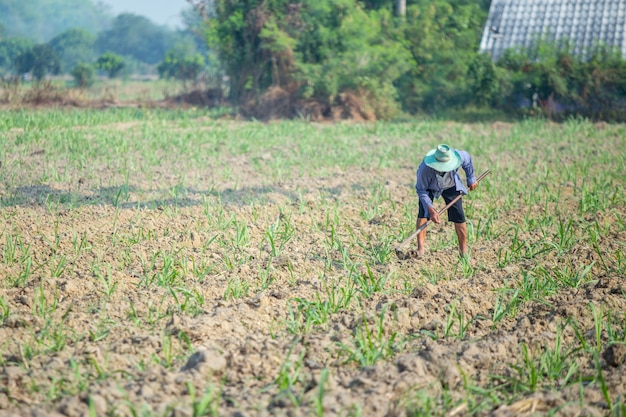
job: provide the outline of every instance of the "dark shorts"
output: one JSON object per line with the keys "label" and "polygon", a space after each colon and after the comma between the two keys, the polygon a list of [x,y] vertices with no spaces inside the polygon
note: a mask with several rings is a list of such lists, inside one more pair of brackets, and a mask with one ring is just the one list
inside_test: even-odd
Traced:
{"label": "dark shorts", "polygon": [[[454,204],[449,208],[447,212],[448,216],[448,221],[455,223],[465,223],[466,221],[461,198]],[[454,186],[443,191],[442,196],[446,204],[446,205],[456,197],[459,193]],[[423,205],[420,200],[419,207],[418,218],[426,218]],[[433,201],[433,193],[429,191],[429,196]]]}

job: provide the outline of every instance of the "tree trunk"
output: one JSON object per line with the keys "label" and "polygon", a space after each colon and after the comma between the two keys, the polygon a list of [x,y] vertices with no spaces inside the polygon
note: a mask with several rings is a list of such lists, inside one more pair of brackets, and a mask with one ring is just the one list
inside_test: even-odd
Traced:
{"label": "tree trunk", "polygon": [[396,0],[396,13],[397,17],[399,17],[404,18],[406,13],[406,0]]}

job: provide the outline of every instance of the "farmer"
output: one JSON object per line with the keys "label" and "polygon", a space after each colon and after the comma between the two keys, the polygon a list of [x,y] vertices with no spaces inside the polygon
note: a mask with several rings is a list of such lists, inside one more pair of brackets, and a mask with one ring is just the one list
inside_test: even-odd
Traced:
{"label": "farmer", "polygon": [[[471,157],[468,152],[451,148],[445,144],[441,144],[427,153],[417,171],[417,176],[415,188],[419,198],[419,209],[416,228],[418,228],[427,222],[429,218],[438,225],[441,221],[438,213],[433,206],[433,200],[443,195],[446,205],[460,193],[465,195],[469,192],[462,182],[457,170],[461,166],[465,172],[469,190],[474,190],[478,185],[475,175]],[[449,221],[454,223],[458,240],[460,257],[470,261],[467,244],[467,234],[466,221],[461,198],[447,210]],[[426,229],[417,235],[417,255],[423,255],[425,250]]]}

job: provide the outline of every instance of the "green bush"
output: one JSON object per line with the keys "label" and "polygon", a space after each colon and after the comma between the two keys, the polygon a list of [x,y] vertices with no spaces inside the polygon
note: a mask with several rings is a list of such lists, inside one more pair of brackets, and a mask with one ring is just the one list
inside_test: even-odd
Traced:
{"label": "green bush", "polygon": [[173,50],[167,52],[164,60],[158,65],[157,69],[161,78],[171,78],[185,81],[190,80],[196,80],[205,67],[205,62],[203,56],[197,53],[190,55],[182,55]]}
{"label": "green bush", "polygon": [[71,73],[77,86],[83,88],[92,86],[94,82],[94,67],[91,65],[83,63],[79,63],[72,69]]}
{"label": "green bush", "polygon": [[113,78],[117,77],[125,66],[124,59],[120,56],[112,52],[106,52],[97,59],[95,66],[96,68],[107,72],[109,78]]}
{"label": "green bush", "polygon": [[[507,50],[498,63],[499,69],[504,70],[505,74],[500,84],[504,93],[505,102],[514,103],[507,109],[511,112],[526,114],[541,113],[555,120],[563,120],[573,115],[581,115],[592,119],[618,121],[626,121],[626,63],[619,52],[602,46],[597,46],[587,58],[572,54],[569,42],[557,43],[539,38],[533,45],[519,51]],[[526,105],[520,106],[520,100]]]}

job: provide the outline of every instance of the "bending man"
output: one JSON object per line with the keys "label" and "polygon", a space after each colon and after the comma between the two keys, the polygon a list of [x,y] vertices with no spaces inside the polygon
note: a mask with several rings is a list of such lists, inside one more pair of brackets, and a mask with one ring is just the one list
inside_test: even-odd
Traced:
{"label": "bending man", "polygon": [[[416,228],[420,227],[430,218],[434,223],[439,224],[441,220],[433,205],[433,200],[443,195],[446,205],[460,193],[466,195],[468,190],[474,190],[478,185],[474,173],[474,169],[471,156],[468,152],[451,148],[447,145],[441,143],[437,148],[428,152],[417,170],[417,178],[415,188],[419,198],[419,209]],[[458,240],[460,256],[469,260],[466,221],[461,198],[456,203],[449,208],[447,212],[449,221],[454,223]],[[417,235],[418,255],[423,255],[425,251],[426,229]],[[460,166],[465,172],[468,186],[466,189],[457,171]]]}

